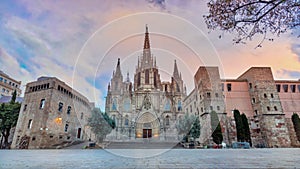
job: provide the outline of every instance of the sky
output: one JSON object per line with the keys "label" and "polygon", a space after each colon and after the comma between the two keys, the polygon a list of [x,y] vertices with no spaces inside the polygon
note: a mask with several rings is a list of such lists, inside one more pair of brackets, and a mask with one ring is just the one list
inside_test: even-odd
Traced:
{"label": "sky", "polygon": [[235,45],[232,40],[234,35],[217,31],[209,31],[204,22],[203,15],[207,13],[206,1],[193,0],[189,1],[175,0],[138,0],[134,1],[118,0],[113,1],[107,0],[76,0],[72,1],[62,0],[2,0],[0,6],[0,69],[10,76],[22,82],[22,89],[24,93],[26,83],[34,81],[41,76],[54,76],[65,82],[85,96],[98,107],[103,108],[105,103],[105,98],[107,87],[117,63],[117,58],[121,58],[121,67],[124,78],[128,72],[132,81],[137,62],[137,58],[141,56],[143,45],[145,27],[146,23],[149,28],[152,54],[156,57],[158,67],[163,81],[169,81],[173,71],[174,60],[175,59],[187,87],[188,92],[193,89],[193,77],[199,66],[219,66],[221,78],[236,78],[252,66],[271,66],[275,79],[291,79],[296,80],[300,79],[300,43],[295,34],[299,34],[300,30],[294,30],[275,38],[273,42],[265,41],[262,48],[255,48],[260,40],[260,36],[244,44]]}

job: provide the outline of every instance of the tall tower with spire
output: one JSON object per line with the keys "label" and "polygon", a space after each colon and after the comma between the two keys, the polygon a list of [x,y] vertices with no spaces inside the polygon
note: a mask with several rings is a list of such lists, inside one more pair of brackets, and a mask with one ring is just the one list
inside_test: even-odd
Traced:
{"label": "tall tower with spire", "polygon": [[175,93],[179,93],[184,92],[183,83],[182,77],[181,76],[181,72],[180,75],[178,69],[177,64],[175,59],[174,61],[174,67],[172,79],[172,88],[173,88]]}
{"label": "tall tower with spire", "polygon": [[152,54],[151,55],[150,42],[148,27],[146,24],[146,30],[145,34],[143,52],[141,57],[139,57],[138,62],[138,66],[137,66],[134,78],[134,90],[147,90],[158,89],[160,86],[161,81],[160,80],[160,76],[158,72],[158,70],[156,66],[156,61]]}
{"label": "tall tower with spire", "polygon": [[182,103],[186,95],[184,92],[182,78],[175,60],[174,65],[174,69],[171,81],[162,82],[160,77],[159,70],[156,63],[156,59],[151,52],[150,35],[147,24],[144,36],[143,51],[137,60],[137,65],[134,73],[133,86],[130,81],[129,72],[123,82],[123,78],[121,70],[120,59],[118,59],[117,66],[113,73],[112,78],[108,87],[108,91],[106,99],[106,112],[116,121],[116,128],[107,138],[110,140],[120,139],[124,140],[129,139],[129,140],[143,138],[153,138],[161,140],[171,140],[173,141],[177,139],[177,133],[175,125],[177,119],[185,113],[182,110]]}

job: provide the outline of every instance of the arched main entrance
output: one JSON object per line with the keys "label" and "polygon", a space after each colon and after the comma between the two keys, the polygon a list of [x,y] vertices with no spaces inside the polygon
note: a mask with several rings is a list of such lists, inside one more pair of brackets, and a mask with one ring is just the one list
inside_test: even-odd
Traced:
{"label": "arched main entrance", "polygon": [[160,124],[158,119],[152,114],[149,112],[145,112],[147,113],[143,113],[137,120],[136,125],[136,137],[139,138],[146,138],[159,137]]}

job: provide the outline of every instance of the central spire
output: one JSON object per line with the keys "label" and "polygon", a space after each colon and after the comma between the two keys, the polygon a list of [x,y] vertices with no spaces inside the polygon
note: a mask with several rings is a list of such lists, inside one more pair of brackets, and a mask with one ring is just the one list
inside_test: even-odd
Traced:
{"label": "central spire", "polygon": [[150,49],[150,41],[148,29],[148,25],[146,23],[146,29],[144,43],[143,56],[142,56],[140,68],[145,69],[152,68],[153,66],[153,60]]}
{"label": "central spire", "polygon": [[149,36],[148,27],[146,23],[146,29],[145,36],[144,45],[144,49],[150,49],[150,45]]}

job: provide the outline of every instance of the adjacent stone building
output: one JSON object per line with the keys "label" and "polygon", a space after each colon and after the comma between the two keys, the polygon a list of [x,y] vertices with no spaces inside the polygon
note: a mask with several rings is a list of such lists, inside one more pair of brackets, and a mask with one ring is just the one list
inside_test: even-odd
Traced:
{"label": "adjacent stone building", "polygon": [[107,136],[107,140],[130,140],[142,138],[150,138],[160,140],[176,141],[177,139],[176,121],[180,116],[184,114],[182,107],[182,102],[186,95],[182,78],[175,60],[173,74],[170,82],[162,82],[160,76],[155,57],[152,54],[150,48],[150,41],[147,26],[145,35],[143,53],[138,59],[133,83],[130,81],[128,72],[125,81],[121,71],[120,59],[118,60],[116,69],[113,74],[111,81],[108,87],[105,110],[116,122],[116,127],[111,134]]}
{"label": "adjacent stone building", "polygon": [[13,93],[16,89],[17,95],[18,96],[20,96],[22,91],[21,92],[20,86],[21,88],[21,81],[18,81],[12,78],[6,74],[2,71],[0,69],[0,99],[3,96],[12,96]]}
{"label": "adjacent stone building", "polygon": [[[211,129],[209,116],[212,111],[216,111],[219,117],[223,134],[224,142],[230,144],[236,140],[236,134],[235,123],[232,112],[236,109],[247,116],[251,132],[251,137],[253,146],[264,147],[288,147],[299,144],[295,137],[295,133],[290,120],[292,113],[300,113],[300,81],[275,81],[270,67],[252,67],[236,79],[220,79],[219,72],[217,67],[200,67],[194,76],[195,88],[189,96],[184,100],[184,107],[187,112],[199,115],[202,128],[201,129],[200,143],[211,143]],[[191,103],[194,103],[194,111],[192,107]]]}
{"label": "adjacent stone building", "polygon": [[93,136],[87,124],[87,121],[93,106],[88,100],[88,99],[57,78],[53,77],[40,77],[38,80],[27,84],[24,97],[19,116],[13,141],[11,147],[14,148],[55,148],[65,146],[77,141],[89,140]]}

